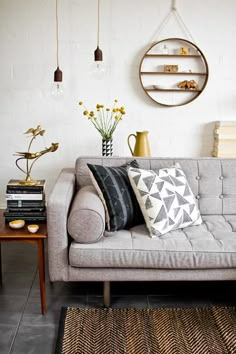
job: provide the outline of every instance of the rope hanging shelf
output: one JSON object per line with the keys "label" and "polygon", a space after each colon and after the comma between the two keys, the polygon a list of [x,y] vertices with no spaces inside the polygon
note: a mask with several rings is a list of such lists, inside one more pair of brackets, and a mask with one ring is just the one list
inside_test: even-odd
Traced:
{"label": "rope hanging shelf", "polygon": [[142,58],[139,69],[139,76],[141,84],[146,94],[155,102],[167,107],[177,106],[181,106],[189,103],[196,99],[204,90],[208,80],[209,70],[207,61],[203,53],[195,43],[194,39],[177,10],[175,0],[173,0],[171,9],[160,25],[158,31],[159,35],[163,29],[167,24],[171,16],[175,16],[179,24],[187,34],[191,40],[180,38],[168,38],[160,40],[151,45]]}

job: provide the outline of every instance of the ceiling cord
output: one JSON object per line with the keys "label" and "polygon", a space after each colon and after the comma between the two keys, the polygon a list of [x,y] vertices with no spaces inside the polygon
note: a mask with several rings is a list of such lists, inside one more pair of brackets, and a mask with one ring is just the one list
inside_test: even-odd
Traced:
{"label": "ceiling cord", "polygon": [[100,37],[100,0],[98,0],[98,4],[97,15],[97,47],[99,47]]}
{"label": "ceiling cord", "polygon": [[59,32],[58,17],[58,0],[56,0],[56,51],[57,63],[57,67],[59,67],[59,38],[58,40],[59,36]]}

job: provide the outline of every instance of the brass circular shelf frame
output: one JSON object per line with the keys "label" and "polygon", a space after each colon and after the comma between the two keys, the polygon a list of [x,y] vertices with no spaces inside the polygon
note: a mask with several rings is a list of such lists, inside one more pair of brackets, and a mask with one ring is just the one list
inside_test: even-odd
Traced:
{"label": "brass circular shelf frame", "polygon": [[[166,38],[155,43],[146,51],[140,63],[139,70],[139,78],[143,89],[148,96],[155,102],[163,106],[169,107],[180,106],[187,104],[193,101],[202,93],[206,86],[208,79],[209,73],[209,69],[207,61],[203,53],[197,45],[185,39],[179,38]],[[180,59],[185,58],[193,59],[197,61],[201,60],[201,62],[203,65],[203,70],[200,72],[177,72],[151,71],[147,71],[143,70],[143,65],[145,60],[150,58],[155,58],[159,59],[168,58],[175,58]],[[154,75],[163,75],[163,77],[167,77],[168,75],[185,76],[189,77],[193,76],[199,76],[203,78],[203,82],[198,89],[192,89],[168,88],[155,88],[153,84],[152,87],[146,88],[143,79],[144,76],[152,76]],[[180,47],[189,47],[193,50],[195,54],[189,54],[185,55],[179,54],[161,54],[159,49],[159,54],[149,53],[154,49],[162,44],[169,42],[179,42]],[[159,101],[156,97],[153,97],[153,92],[163,92],[161,93],[175,92],[179,94],[184,92],[192,93],[195,95],[188,98],[179,103],[170,104]]]}

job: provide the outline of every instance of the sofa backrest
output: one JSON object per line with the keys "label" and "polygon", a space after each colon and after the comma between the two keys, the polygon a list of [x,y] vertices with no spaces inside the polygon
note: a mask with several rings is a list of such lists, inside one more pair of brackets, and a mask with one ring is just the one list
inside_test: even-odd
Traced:
{"label": "sofa backrest", "polygon": [[139,162],[140,168],[149,169],[156,171],[160,168],[172,166],[178,162],[185,173],[190,186],[197,200],[202,215],[208,215],[215,214],[219,215],[236,214],[236,158],[227,159],[213,158],[156,158],[122,157],[79,157],[76,161],[75,169],[77,182],[77,187],[80,188],[87,185],[92,184],[89,174],[87,163],[108,166],[119,166],[135,159]]}

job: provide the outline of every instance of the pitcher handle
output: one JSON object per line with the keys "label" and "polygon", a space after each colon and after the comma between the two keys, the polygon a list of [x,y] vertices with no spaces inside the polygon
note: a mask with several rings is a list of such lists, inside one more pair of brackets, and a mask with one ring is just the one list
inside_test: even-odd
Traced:
{"label": "pitcher handle", "polygon": [[130,138],[131,136],[135,137],[135,141],[136,139],[136,135],[134,134],[130,134],[127,139],[127,142],[131,153],[133,157],[134,156],[134,152],[131,147],[130,142]]}

